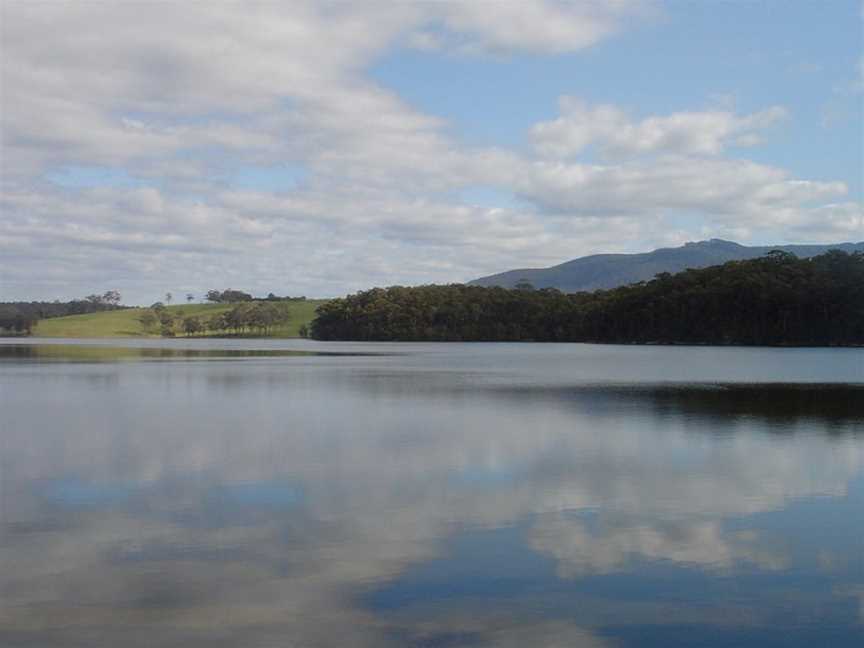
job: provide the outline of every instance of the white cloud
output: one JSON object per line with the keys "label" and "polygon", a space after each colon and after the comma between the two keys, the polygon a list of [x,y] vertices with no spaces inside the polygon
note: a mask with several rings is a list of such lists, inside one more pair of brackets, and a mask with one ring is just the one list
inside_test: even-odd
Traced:
{"label": "white cloud", "polygon": [[514,185],[521,194],[551,210],[574,214],[601,214],[639,215],[669,211],[682,211],[695,215],[702,214],[727,222],[747,220],[764,227],[783,223],[793,215],[802,219],[813,212],[807,207],[811,202],[844,196],[848,190],[842,182],[803,181],[790,179],[784,170],[746,161],[665,157],[651,161],[607,166],[554,162],[537,162],[525,167],[524,173],[514,180]]}
{"label": "white cloud", "polygon": [[599,530],[593,530],[581,520],[559,515],[542,520],[532,531],[531,544],[534,549],[555,558],[559,562],[558,574],[565,578],[574,578],[591,574],[606,574],[629,570],[635,560],[670,561],[683,565],[697,566],[703,569],[724,571],[732,569],[739,562],[755,563],[764,569],[780,569],[784,564],[784,558],[778,553],[759,547],[750,536],[736,536],[723,530],[721,523],[715,520],[706,521],[694,520],[665,522],[630,520],[603,524]]}
{"label": "white cloud", "polygon": [[[17,259],[3,279],[3,297],[59,297],[92,292],[108,273],[129,300],[148,303],[171,286],[201,292],[218,280],[249,288],[331,295],[379,284],[465,280],[516,266],[546,265],[596,251],[625,251],[697,236],[701,229],[759,237],[799,234],[806,240],[861,237],[860,207],[845,201],[843,183],[795,179],[780,168],[721,156],[731,146],[754,145],[762,130],[784,116],[778,106],[744,116],[728,108],[631,119],[622,108],[563,99],[560,119],[538,124],[529,132],[540,158],[498,148],[468,147],[452,135],[446,120],[423,112],[366,75],[367,67],[396,45],[412,41],[450,51],[549,54],[582,50],[650,16],[650,2],[537,2],[510,3],[461,2],[332,4],[312,2],[265,4],[171,5],[170,20],[162,3],[6,3],[2,28],[2,143],[4,206],[0,221],[0,248],[5,259]],[[227,180],[235,168],[281,166],[300,168],[300,179],[279,191],[239,191]],[[141,186],[61,189],[44,180],[77,166],[120,170]],[[514,198],[496,206],[462,204],[454,195],[472,186],[490,187]],[[569,158],[596,147],[604,158],[575,162]],[[79,252],[99,248],[99,260]]]}
{"label": "white cloud", "polygon": [[561,53],[577,51],[593,45],[617,32],[626,21],[651,15],[653,2],[639,0],[617,0],[602,2],[583,0],[572,2],[556,0],[542,0],[534,2],[492,2],[480,0],[469,2],[441,2],[441,22],[450,33],[436,37],[428,32],[420,32],[420,37],[414,42],[424,49],[447,44],[461,44],[464,50],[484,50],[494,52],[524,51],[528,52]]}
{"label": "white cloud", "polygon": [[650,153],[672,153],[690,155],[717,155],[730,146],[752,146],[759,143],[758,132],[784,118],[787,112],[781,106],[775,106],[756,113],[739,117],[727,110],[712,110],[700,112],[680,112],[665,116],[653,116],[634,122],[623,109],[613,105],[591,105],[573,96],[560,99],[561,117],[552,121],[539,123],[532,128],[531,135],[536,151],[543,157],[566,158],[583,153],[588,146],[596,145],[604,156],[619,157]]}
{"label": "white cloud", "polygon": [[[493,375],[463,363],[473,379],[458,385],[447,372],[459,350],[441,351],[439,370],[405,380],[411,360],[338,373],[326,395],[317,388],[320,374],[282,366],[250,375],[227,362],[209,371],[166,376],[159,408],[138,393],[139,383],[119,380],[113,367],[92,365],[78,376],[106,387],[85,397],[47,402],[26,386],[9,396],[32,401],[27,427],[11,426],[4,439],[9,458],[3,482],[15,496],[4,499],[6,534],[0,548],[5,604],[0,610],[0,623],[6,630],[63,625],[69,634],[129,630],[109,623],[119,604],[130,613],[157,586],[177,592],[171,618],[188,631],[242,632],[247,646],[272,645],[247,633],[270,626],[315,645],[334,645],[352,624],[369,634],[368,645],[387,645],[381,630],[412,621],[372,614],[353,597],[443,553],[446,539],[467,529],[529,526],[529,546],[554,560],[562,577],[630,571],[634,561],[664,562],[712,574],[735,571],[741,563],[774,570],[791,564],[809,566],[819,550],[805,539],[786,547],[759,535],[760,520],[747,515],[785,509],[794,499],[845,495],[864,467],[864,445],[853,424],[814,417],[793,437],[768,433],[758,413],[733,420],[644,395],[645,426],[658,432],[645,444],[645,431],[617,413],[639,395],[579,391],[564,377],[559,387],[531,392],[536,376],[522,372]],[[285,486],[303,492],[303,506],[256,518],[254,505],[208,519],[206,506],[221,493],[254,484]],[[71,511],[67,518],[45,502],[59,464],[67,480],[109,490],[121,483],[134,504]],[[498,620],[481,615],[463,622],[494,645],[507,645],[506,624],[532,626],[518,614],[524,598],[505,605]],[[594,645],[576,626],[534,626],[536,637],[570,646],[579,638]],[[185,425],[184,406],[203,389],[220,393],[195,426]],[[573,360],[550,348],[548,360],[572,377]],[[486,473],[501,479],[491,489],[465,478]],[[75,624],[66,624],[60,612],[74,601]],[[98,405],[104,424],[82,426]],[[46,517],[69,524],[60,530],[45,524]],[[416,429],[416,420],[435,420],[433,428]],[[463,627],[443,614],[447,628]],[[237,443],[237,429],[244,429],[244,443]],[[407,406],[392,409],[394,398]],[[145,576],[158,572],[158,583]]]}
{"label": "white cloud", "polygon": [[694,519],[661,521],[655,520],[625,519],[601,520],[598,530],[577,518],[559,515],[545,517],[531,530],[531,544],[534,549],[553,557],[558,561],[558,575],[565,578],[575,578],[592,574],[605,574],[629,570],[635,560],[670,561],[680,565],[692,566],[711,571],[728,571],[743,563],[757,564],[761,569],[776,570],[785,567],[785,558],[776,548],[770,549],[760,545],[758,534],[727,532],[719,521]]}

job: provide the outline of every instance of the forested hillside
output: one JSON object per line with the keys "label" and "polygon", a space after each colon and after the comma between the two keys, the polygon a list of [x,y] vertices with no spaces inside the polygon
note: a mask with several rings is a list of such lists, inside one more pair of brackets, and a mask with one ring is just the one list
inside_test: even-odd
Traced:
{"label": "forested hillside", "polygon": [[609,289],[642,281],[648,281],[661,272],[677,273],[690,268],[704,268],[735,260],[745,260],[758,258],[776,249],[791,253],[800,258],[810,258],[836,248],[851,253],[864,250],[864,242],[817,245],[748,246],[720,239],[688,243],[679,247],[658,249],[651,252],[635,254],[599,254],[579,258],[548,268],[512,270],[471,281],[471,285],[513,288],[521,283],[528,282],[536,289],[553,287],[571,293],[601,289]]}
{"label": "forested hillside", "polygon": [[610,290],[568,295],[554,289],[522,290],[462,285],[377,288],[332,301],[320,306],[311,327],[312,336],[321,340],[554,341],[626,343],[681,343],[769,345],[864,345],[864,253],[829,252],[809,259],[800,259],[789,253],[776,251],[760,258],[670,274],[662,273],[652,280]]}

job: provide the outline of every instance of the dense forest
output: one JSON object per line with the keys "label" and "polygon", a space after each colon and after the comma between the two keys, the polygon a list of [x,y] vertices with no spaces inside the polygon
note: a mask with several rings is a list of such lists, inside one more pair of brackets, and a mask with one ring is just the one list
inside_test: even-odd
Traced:
{"label": "dense forest", "polygon": [[461,285],[375,288],[321,305],[309,333],[321,340],[522,341],[776,345],[864,345],[864,253],[833,250],[805,260],[779,250],[758,258],[672,274],[661,273],[652,280],[610,290],[566,294],[554,289],[533,290],[528,284],[515,289]]}

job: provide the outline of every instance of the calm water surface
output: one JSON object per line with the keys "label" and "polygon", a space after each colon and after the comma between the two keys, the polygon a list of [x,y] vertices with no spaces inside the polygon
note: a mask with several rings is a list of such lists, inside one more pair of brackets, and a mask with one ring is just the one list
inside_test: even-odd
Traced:
{"label": "calm water surface", "polygon": [[62,647],[494,647],[864,646],[864,350],[766,349],[504,344],[330,344],[307,342],[193,341],[89,342],[0,343],[0,647]]}

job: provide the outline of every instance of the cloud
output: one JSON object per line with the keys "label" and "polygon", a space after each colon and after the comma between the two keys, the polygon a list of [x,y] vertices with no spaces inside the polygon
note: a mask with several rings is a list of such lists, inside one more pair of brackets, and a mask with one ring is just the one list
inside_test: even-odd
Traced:
{"label": "cloud", "polygon": [[[446,119],[421,110],[367,74],[376,59],[417,40],[444,53],[547,56],[584,49],[652,18],[652,2],[537,2],[487,4],[478,2],[221,4],[204,9],[194,4],[173,4],[169,20],[161,3],[12,3],[4,8],[0,138],[3,161],[0,249],[11,267],[2,280],[4,298],[56,298],[118,287],[130,303],[150,303],[166,290],[202,292],[218,281],[248,289],[330,296],[378,284],[460,281],[516,266],[546,265],[596,251],[625,251],[728,232],[745,237],[861,238],[860,214],[842,182],[796,179],[781,168],[722,156],[730,147],[753,146],[764,129],[783,118],[778,106],[742,116],[728,110],[690,111],[633,119],[620,107],[562,99],[562,116],[529,129],[535,154],[501,148],[469,146],[457,138]],[[238,171],[287,166],[298,171],[285,187],[243,189],[231,183]],[[484,206],[458,199],[460,191],[480,186],[499,191],[504,203]],[[104,181],[76,186],[74,169],[103,170]],[[596,148],[599,159],[582,159]]]}
{"label": "cloud", "polygon": [[572,52],[586,48],[618,32],[623,24],[636,18],[645,18],[653,13],[653,3],[640,0],[618,0],[602,3],[589,0],[570,2],[555,0],[542,0],[535,2],[441,2],[441,14],[437,18],[444,31],[420,30],[412,42],[424,49],[448,46],[460,48],[466,51],[487,51],[495,53],[534,52],[550,54]]}
{"label": "cloud", "polygon": [[[85,191],[8,192],[1,203],[6,221],[0,241],[0,253],[10,259],[24,252],[28,264],[11,263],[3,283],[8,287],[32,283],[31,264],[35,264],[46,281],[50,270],[60,277],[74,272],[85,279],[103,281],[106,261],[117,270],[112,279],[145,294],[161,295],[166,281],[178,282],[193,292],[219,282],[267,292],[274,286],[287,287],[294,294],[311,285],[317,294],[334,295],[394,280],[423,282],[426,272],[469,278],[487,263],[505,263],[542,241],[548,242],[550,262],[568,250],[533,217],[515,210],[407,199],[389,195],[309,191],[284,194],[234,190],[213,194],[206,202],[180,198],[147,187],[138,189],[92,189]],[[413,268],[399,267],[411,255]],[[249,263],[255,263],[255,276],[249,276]],[[342,241],[335,250],[332,241]]]}
{"label": "cloud", "polygon": [[842,182],[802,181],[789,178],[787,173],[780,169],[747,161],[666,157],[648,162],[612,165],[597,165],[538,161],[525,167],[524,172],[512,181],[521,195],[553,212],[581,215],[643,215],[652,213],[681,212],[696,216],[703,215],[723,223],[747,222],[766,229],[794,222],[813,222],[816,213],[808,206],[815,202],[844,196],[848,190]]}
{"label": "cloud", "polygon": [[559,515],[544,517],[531,531],[531,545],[536,551],[552,556],[558,563],[558,575],[564,578],[577,578],[589,575],[629,571],[637,561],[669,561],[678,565],[695,567],[706,570],[728,572],[744,563],[757,566],[765,570],[778,570],[786,567],[786,559],[776,547],[760,546],[759,534],[750,532],[730,533],[716,520],[665,520],[630,518],[603,519],[594,527],[577,518]]}
{"label": "cloud", "polygon": [[[822,569],[815,559],[819,547],[805,537],[780,547],[759,535],[760,519],[748,515],[786,509],[795,498],[843,497],[864,466],[864,448],[852,422],[813,417],[800,427],[806,434],[789,436],[767,432],[761,416],[721,417],[659,398],[638,403],[644,427],[622,415],[636,395],[565,387],[530,391],[536,375],[483,371],[484,358],[460,367],[472,380],[455,382],[449,372],[455,350],[429,361],[438,368],[421,374],[408,370],[415,359],[347,365],[331,374],[326,393],[320,389],[321,374],[295,364],[265,363],[254,372],[233,362],[148,371],[153,398],[142,397],[141,380],[108,364],[76,367],[73,398],[45,401],[45,391],[19,381],[8,398],[28,413],[27,425],[4,428],[4,542],[0,544],[4,605],[0,610],[0,628],[33,636],[38,645],[61,643],[43,635],[53,629],[66,640],[129,635],[129,624],[148,623],[147,640],[164,631],[163,645],[223,645],[268,646],[288,632],[300,644],[370,646],[406,645],[399,638],[456,629],[475,637],[477,645],[524,645],[521,625],[549,645],[593,645],[600,640],[570,621],[532,618],[531,607],[521,598],[500,597],[494,610],[457,597],[450,613],[439,598],[422,602],[419,615],[394,615],[362,605],[363,595],[434,559],[446,556],[446,539],[472,529],[526,528],[528,547],[554,560],[560,577],[630,572],[638,562],[666,563],[716,577],[752,567]],[[681,623],[693,610],[685,604],[665,608],[664,622]],[[194,426],[187,424],[188,405],[210,395]],[[550,348],[549,358],[557,357],[571,377],[574,359]],[[300,493],[283,507],[267,493]],[[835,599],[822,590],[814,595],[821,610]],[[239,491],[248,497],[233,507],[229,494]],[[601,598],[587,594],[588,616]],[[41,380],[69,382],[65,376],[51,374]],[[720,619],[729,610],[711,606]],[[129,646],[145,645],[135,634]]]}
{"label": "cloud", "polygon": [[[618,2],[605,7],[594,2],[564,3],[540,1],[502,4],[495,13],[502,18],[493,24],[482,2],[325,4],[300,1],[287,6],[221,3],[204,11],[193,5],[174,5],[168,21],[161,5],[124,3],[110,6],[69,3],[61,5],[12,5],[6,8],[3,78],[5,143],[16,155],[33,154],[44,164],[77,157],[111,163],[170,152],[179,148],[212,145],[251,149],[268,146],[263,138],[288,127],[291,139],[313,128],[312,135],[375,141],[404,133],[409,143],[437,120],[410,110],[390,93],[361,78],[361,70],[404,33],[443,20],[452,31],[481,46],[544,51],[552,42],[556,51],[579,49],[610,34],[617,20],[639,7],[641,2]],[[53,34],[50,51],[37,36],[50,29]],[[508,27],[511,12],[523,17],[517,30]],[[191,124],[176,126],[176,119],[190,120]]]}
{"label": "cloud", "polygon": [[718,155],[729,146],[752,146],[759,143],[758,132],[786,117],[786,110],[778,105],[740,118],[730,111],[720,110],[674,113],[667,116],[651,116],[638,121],[631,120],[625,111],[614,105],[591,105],[575,97],[564,97],[560,100],[561,118],[537,124],[530,131],[536,152],[543,157],[567,158],[580,154],[589,146],[596,145],[605,157],[622,157],[651,153],[671,153],[687,155]]}

